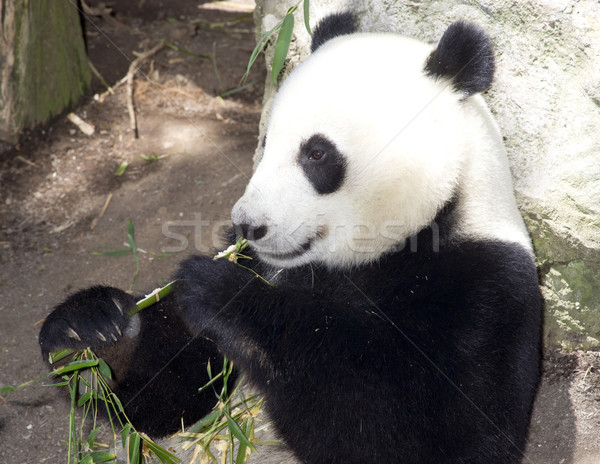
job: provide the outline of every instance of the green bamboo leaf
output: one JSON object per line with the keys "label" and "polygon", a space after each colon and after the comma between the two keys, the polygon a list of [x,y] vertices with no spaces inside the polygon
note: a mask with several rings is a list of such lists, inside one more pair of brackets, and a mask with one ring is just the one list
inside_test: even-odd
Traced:
{"label": "green bamboo leaf", "polygon": [[[256,82],[254,81],[249,83],[248,83],[221,93],[218,96],[222,98],[225,98],[239,92],[243,91],[248,88],[252,87]],[[195,181],[197,185],[201,185],[205,181]]]}
{"label": "green bamboo leaf", "polygon": [[[240,443],[240,445],[238,448],[235,464],[244,464],[246,455],[247,448],[248,448],[244,443]],[[247,426],[248,424],[248,420],[244,419],[241,429],[244,436],[248,437],[248,430]]]}
{"label": "green bamboo leaf", "polygon": [[92,457],[94,463],[102,463],[111,461],[116,459],[116,455],[113,454],[105,451],[94,451],[87,455]]}
{"label": "green bamboo leaf", "polygon": [[223,411],[227,420],[228,426],[230,431],[240,442],[254,451],[256,451],[256,449],[246,436],[240,427],[227,412]]}
{"label": "green bamboo leaf", "polygon": [[280,28],[282,23],[281,22],[276,25],[269,31],[263,35],[255,47],[252,53],[248,63],[246,71],[242,78],[243,83],[248,77],[252,66],[260,53],[263,49],[266,43],[275,32]]}
{"label": "green bamboo leaf", "polygon": [[141,438],[139,434],[135,431],[130,434],[129,439],[129,459],[131,464],[140,464],[140,448]]}
{"label": "green bamboo leaf", "polygon": [[78,361],[73,361],[69,363],[63,367],[52,371],[53,375],[60,376],[74,371],[86,369],[92,367],[96,367],[98,364],[98,360],[80,360]]}
{"label": "green bamboo leaf", "polygon": [[77,402],[77,406],[80,407],[87,403],[92,397],[92,393],[90,392],[86,392],[78,398]]}
{"label": "green bamboo leaf", "polygon": [[134,253],[137,252],[137,245],[135,244],[134,237],[134,228],[133,224],[131,220],[128,220],[127,224],[128,226],[128,240],[130,247],[134,252]]}
{"label": "green bamboo leaf", "polygon": [[63,359],[73,353],[74,353],[74,349],[66,348],[61,350],[54,352],[49,353],[49,360],[50,364],[53,364]]}
{"label": "green bamboo leaf", "polygon": [[82,458],[79,462],[79,464],[93,464],[94,462],[93,457],[90,455],[92,454],[88,454]]}
{"label": "green bamboo leaf", "polygon": [[100,430],[98,427],[96,427],[90,432],[86,440],[87,444],[91,450],[94,446],[94,442],[96,437]]}
{"label": "green bamboo leaf", "polygon": [[124,412],[124,409],[121,402],[117,396],[113,393],[111,391],[110,397],[112,402],[114,402],[114,403],[117,408],[119,412]]}
{"label": "green bamboo leaf", "polygon": [[115,173],[116,176],[120,176],[124,174],[128,166],[128,162],[127,161],[123,161]]}
{"label": "green bamboo leaf", "polygon": [[309,4],[309,0],[304,0],[303,6],[304,14],[304,21],[306,29],[308,33],[308,34],[312,36],[312,33],[309,22],[309,11],[310,7]]}
{"label": "green bamboo leaf", "polygon": [[245,444],[240,444],[239,448],[238,449],[236,457],[235,464],[244,464],[246,456],[247,446],[243,445]]}
{"label": "green bamboo leaf", "polygon": [[100,256],[117,257],[127,255],[132,253],[132,249],[128,248],[121,250],[117,250],[109,252],[93,252],[93,255]]}
{"label": "green bamboo leaf", "polygon": [[132,429],[132,425],[130,423],[126,423],[121,432],[122,445],[124,449],[126,446],[127,437],[128,437]]}
{"label": "green bamboo leaf", "polygon": [[194,52],[180,47],[170,42],[166,41],[164,41],[165,46],[166,46],[178,52],[191,56],[204,59],[212,59],[212,56],[208,55],[206,55],[198,54]]}
{"label": "green bamboo leaf", "polygon": [[242,82],[244,82],[247,78],[249,76],[250,70],[256,59],[261,51],[262,51],[267,35],[264,35],[259,41],[255,47],[252,53],[248,62],[246,71],[243,76],[242,78]]}
{"label": "green bamboo leaf", "polygon": [[87,388],[92,388],[92,386],[91,384],[86,377],[87,376],[80,376],[79,379],[80,382],[84,384],[84,386],[89,387]]}
{"label": "green bamboo leaf", "polygon": [[221,410],[215,410],[210,413],[201,419],[189,428],[186,428],[186,432],[193,433],[198,433],[202,431],[207,427],[215,422],[221,415]]}
{"label": "green bamboo leaf", "polygon": [[0,389],[0,396],[2,396],[6,394],[14,391],[18,389],[17,388],[16,386],[6,386],[1,388]]}
{"label": "green bamboo leaf", "polygon": [[148,156],[141,154],[143,155],[140,155],[141,159],[149,163],[151,163],[158,160],[159,158],[158,154],[155,152],[153,152],[152,155]]}
{"label": "green bamboo leaf", "polygon": [[288,52],[291,41],[294,24],[294,15],[288,13],[284,18],[276,41],[272,66],[272,79],[273,83],[276,83],[278,77],[284,65]]}
{"label": "green bamboo leaf", "polygon": [[70,383],[68,380],[64,380],[66,381],[50,384],[43,384],[43,386],[56,387],[68,386]]}
{"label": "green bamboo leaf", "polygon": [[144,437],[142,437],[147,446],[149,450],[157,456],[162,464],[175,464],[182,461],[180,459],[165,449],[161,447],[151,440]]}
{"label": "green bamboo leaf", "polygon": [[210,379],[206,384],[199,388],[198,392],[201,392],[208,388],[209,386],[213,385],[216,381],[220,379],[221,375],[222,374],[220,374],[215,377]]}
{"label": "green bamboo leaf", "polygon": [[99,370],[104,377],[107,378],[112,379],[111,369],[110,368],[106,362],[102,359],[98,359],[98,366]]}
{"label": "green bamboo leaf", "polygon": [[226,357],[224,357],[224,363],[225,379],[227,380],[232,372],[233,372],[234,367],[233,362],[229,362],[228,358]]}

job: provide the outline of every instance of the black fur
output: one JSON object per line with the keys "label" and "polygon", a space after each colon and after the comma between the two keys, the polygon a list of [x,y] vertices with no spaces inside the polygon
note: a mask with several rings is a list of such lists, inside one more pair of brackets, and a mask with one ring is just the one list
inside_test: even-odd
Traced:
{"label": "black fur", "polygon": [[197,257],[184,262],[178,274],[180,298],[184,319],[194,332],[207,334],[244,370],[267,397],[267,406],[287,443],[306,463],[353,463],[376,462],[429,463],[485,462],[503,464],[520,462],[539,373],[541,300],[532,258],[517,245],[488,242],[442,244],[439,254],[432,251],[433,236],[428,228],[418,236],[416,253],[408,246],[373,265],[342,273],[311,267],[287,270],[274,289],[230,262],[212,262],[209,258]]}
{"label": "black fur", "polygon": [[445,78],[451,81],[455,90],[460,92],[467,96],[484,91],[491,85],[495,69],[493,47],[491,41],[484,31],[472,24],[461,21],[458,21],[450,25],[442,37],[437,47],[428,58],[425,67],[425,73],[437,78]]}
{"label": "black fur", "polygon": [[334,143],[322,134],[315,134],[302,143],[298,159],[305,175],[315,189],[320,194],[329,194],[338,190],[341,186],[345,178],[347,161],[343,154],[340,153]]}
{"label": "black fur", "polygon": [[[193,336],[180,319],[176,298],[169,296],[140,313],[140,334],[132,339],[126,335],[133,322],[125,314],[134,307],[136,299],[122,291],[114,288],[97,286],[75,293],[57,307],[46,319],[40,333],[39,340],[44,358],[48,359],[48,353],[64,348],[82,349],[88,347],[93,348],[96,354],[107,362],[111,368],[114,381],[113,388],[124,407],[127,417],[149,435],[159,437],[174,433],[181,428],[181,417],[187,425],[195,422],[215,405],[215,394],[199,394],[197,390],[208,382],[206,365],[209,360],[215,371],[219,370],[223,362],[223,357],[217,350],[213,342],[202,336]],[[75,339],[69,328],[75,331],[81,340]],[[117,300],[124,312],[121,312],[113,300]],[[218,381],[214,388],[220,388]]]}
{"label": "black fur", "polygon": [[96,349],[104,346],[115,338],[120,339],[130,323],[126,313],[137,306],[132,296],[118,289],[108,287],[96,286],[71,295],[47,317],[39,335],[39,341],[42,351],[46,354],[61,348],[68,348],[77,349],[89,347]]}
{"label": "black fur", "polygon": [[[207,337],[239,366],[266,396],[266,405],[288,445],[306,463],[362,463],[366,462],[439,463],[481,462],[503,464],[520,462],[539,373],[541,301],[533,259],[517,245],[482,241],[450,244],[440,235],[439,252],[435,252],[437,240],[429,228],[422,231],[412,245],[382,258],[378,263],[343,272],[312,266],[284,270],[273,288],[232,262],[197,256],[183,262],[177,274],[176,298],[162,300],[159,308],[169,319],[143,325],[132,370],[120,379],[119,391],[133,392],[135,386],[144,384],[167,358],[191,340],[176,318],[180,317],[198,341]],[[132,418],[138,429],[149,431],[159,423],[173,421],[176,412],[171,402],[182,396],[194,410],[187,419],[199,418],[212,402],[196,393],[203,380],[205,359],[217,356],[210,342],[188,348],[186,361],[180,363],[181,371],[170,372],[139,392],[135,399],[140,413]],[[91,313],[97,294],[79,296],[79,307],[61,305],[47,320],[41,333],[54,335],[65,320],[72,326],[83,317],[98,321]],[[269,267],[257,258],[246,263],[264,275],[269,275]],[[140,312],[142,319],[157,318],[154,307]],[[45,351],[61,343],[48,344],[46,334],[41,339]],[[171,392],[168,402],[161,396]],[[108,318],[100,327],[110,326]]]}
{"label": "black fur", "polygon": [[313,30],[312,35],[311,52],[315,52],[321,45],[335,37],[355,33],[357,29],[355,16],[351,13],[346,12],[344,13],[338,13],[327,16],[321,20]]}

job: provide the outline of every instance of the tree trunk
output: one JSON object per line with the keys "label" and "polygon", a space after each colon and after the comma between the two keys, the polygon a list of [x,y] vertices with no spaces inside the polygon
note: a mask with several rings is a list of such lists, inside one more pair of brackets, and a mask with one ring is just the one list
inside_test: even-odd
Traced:
{"label": "tree trunk", "polygon": [[77,101],[89,87],[91,76],[86,54],[78,7],[76,0],[0,0],[0,141],[12,144],[16,142],[21,129],[46,121]]}

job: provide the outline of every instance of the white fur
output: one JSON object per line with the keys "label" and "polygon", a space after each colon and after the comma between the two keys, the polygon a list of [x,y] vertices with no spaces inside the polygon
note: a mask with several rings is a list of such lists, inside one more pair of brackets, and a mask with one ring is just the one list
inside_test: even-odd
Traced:
{"label": "white fur", "polygon": [[[457,192],[459,197],[456,237],[487,238],[517,242],[530,249],[529,240],[514,200],[511,177],[499,132],[481,97],[473,96],[463,101],[447,82],[424,76],[423,67],[432,47],[417,41],[390,34],[356,34],[332,39],[295,69],[283,85],[275,100],[266,134],[264,154],[243,196],[235,205],[232,214],[234,222],[268,227],[267,236],[251,244],[262,258],[277,266],[289,267],[309,262],[319,262],[334,267],[349,267],[374,260],[429,224],[443,205]],[[297,162],[301,143],[316,133],[326,135],[349,160],[345,180],[338,192],[322,195],[316,193]],[[312,238],[310,251],[291,259],[276,256],[295,251]]]}

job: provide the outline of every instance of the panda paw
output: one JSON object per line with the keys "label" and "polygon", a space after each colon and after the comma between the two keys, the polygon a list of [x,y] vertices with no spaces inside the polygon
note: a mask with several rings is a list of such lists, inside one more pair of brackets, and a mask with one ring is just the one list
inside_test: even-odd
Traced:
{"label": "panda paw", "polygon": [[181,308],[183,319],[194,332],[200,331],[209,319],[217,314],[225,317],[233,298],[244,289],[248,281],[252,280],[255,276],[249,271],[241,268],[235,264],[224,259],[214,260],[205,256],[195,256],[182,262],[176,276],[178,300]]}
{"label": "panda paw", "polygon": [[124,337],[134,337],[139,331],[139,316],[128,317],[127,313],[137,305],[132,296],[116,288],[97,286],[76,293],[70,296],[53,310],[46,319],[40,332],[39,341],[44,356],[47,360],[48,353],[67,348],[78,350],[89,347],[93,349],[114,344]]}

